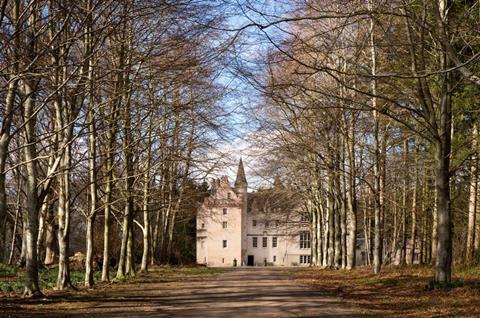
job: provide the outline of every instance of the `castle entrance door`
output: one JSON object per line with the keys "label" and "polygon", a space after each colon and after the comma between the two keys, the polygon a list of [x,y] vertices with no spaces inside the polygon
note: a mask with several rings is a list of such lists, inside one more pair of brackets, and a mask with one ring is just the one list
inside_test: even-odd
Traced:
{"label": "castle entrance door", "polygon": [[247,261],[247,265],[250,266],[254,266],[254,255],[248,255]]}

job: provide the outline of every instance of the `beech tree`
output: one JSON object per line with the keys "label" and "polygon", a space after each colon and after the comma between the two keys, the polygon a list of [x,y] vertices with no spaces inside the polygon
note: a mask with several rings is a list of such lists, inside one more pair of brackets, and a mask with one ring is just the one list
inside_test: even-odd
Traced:
{"label": "beech tree", "polygon": [[[79,3],[44,0],[20,1],[2,2],[1,33],[7,41],[2,44],[2,85],[7,89],[2,94],[0,144],[0,214],[6,218],[1,241],[2,254],[26,267],[25,296],[41,296],[38,280],[39,261],[46,265],[58,264],[57,289],[74,287],[70,277],[71,256],[80,250],[85,257],[79,260],[85,265],[85,287],[92,288],[94,284],[94,272],[101,263],[103,280],[111,280],[110,269],[118,261],[117,278],[135,274],[138,251],[143,250],[142,270],[146,270],[149,263],[172,260],[179,221],[193,223],[196,202],[201,199],[201,178],[217,164],[206,156],[220,132],[218,120],[224,113],[218,102],[221,96],[221,87],[216,78],[227,49],[226,37],[220,37],[213,27],[223,22],[214,2],[185,2],[172,4],[155,1],[108,1],[84,0]],[[135,240],[139,227],[144,236],[142,241]]]}
{"label": "beech tree", "polygon": [[[262,6],[249,5],[242,8],[250,21],[237,31],[255,28],[271,45],[271,50],[280,56],[272,64],[290,65],[282,71],[266,69],[267,80],[263,80],[257,72],[244,72],[262,95],[269,98],[268,107],[283,108],[286,101],[294,108],[306,110],[324,118],[326,109],[358,110],[373,115],[373,131],[366,130],[365,144],[354,151],[356,161],[371,164],[370,167],[357,167],[357,186],[364,184],[369,190],[361,195],[372,194],[374,200],[364,199],[364,240],[370,245],[370,207],[374,214],[373,271],[378,274],[385,255],[385,221],[395,212],[394,249],[398,244],[397,237],[401,223],[401,262],[414,262],[417,244],[419,180],[418,175],[418,153],[419,139],[428,144],[424,149],[432,157],[431,168],[434,172],[435,188],[426,188],[435,192],[435,211],[432,216],[434,224],[431,235],[432,257],[435,261],[435,282],[443,284],[451,281],[452,247],[453,240],[450,189],[452,177],[452,137],[457,138],[453,116],[462,111],[467,116],[471,115],[453,104],[453,96],[460,91],[459,83],[478,87],[475,74],[478,55],[475,37],[467,23],[474,15],[474,3],[462,4],[439,0],[435,1],[406,2],[400,1],[389,2],[371,1],[367,3],[330,1],[296,2],[282,14],[271,13]],[[399,200],[395,197],[393,206],[385,204],[390,200],[385,191],[389,160],[386,150],[388,129],[381,126],[387,120],[393,121],[403,135],[404,172],[403,201],[398,208]],[[278,91],[286,87],[294,89],[295,95],[280,100],[271,96],[287,94]],[[316,146],[321,156],[327,158],[339,153],[330,148],[322,149]],[[328,211],[330,206],[329,195],[325,193],[325,199],[319,208]],[[338,68],[335,62],[339,56],[344,58],[346,67]],[[343,88],[342,95],[332,89],[331,81]],[[341,190],[335,192],[339,202],[345,197]],[[330,178],[320,177],[332,188]],[[406,175],[413,166],[413,178]],[[283,112],[281,121],[291,116]],[[310,103],[304,103],[305,97],[311,99]],[[312,124],[322,125],[315,121],[308,121]],[[325,145],[334,139],[321,142]],[[347,46],[350,53],[344,53]],[[333,222],[328,216],[326,222]],[[398,211],[402,214],[399,222]],[[427,56],[427,50],[433,53]]]}

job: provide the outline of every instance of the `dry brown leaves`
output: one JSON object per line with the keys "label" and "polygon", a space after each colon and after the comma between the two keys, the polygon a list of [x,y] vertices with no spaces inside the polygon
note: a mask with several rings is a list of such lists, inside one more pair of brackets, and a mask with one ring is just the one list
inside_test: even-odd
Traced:
{"label": "dry brown leaves", "polygon": [[480,268],[459,268],[454,271],[453,288],[429,290],[426,288],[431,280],[433,269],[425,266],[416,266],[398,267],[391,266],[383,268],[380,275],[374,275],[371,269],[367,267],[360,268],[349,271],[345,270],[330,270],[311,267],[294,273],[297,279],[307,284],[311,284],[329,296],[341,297],[349,304],[358,308],[366,315],[390,317],[480,317]]}

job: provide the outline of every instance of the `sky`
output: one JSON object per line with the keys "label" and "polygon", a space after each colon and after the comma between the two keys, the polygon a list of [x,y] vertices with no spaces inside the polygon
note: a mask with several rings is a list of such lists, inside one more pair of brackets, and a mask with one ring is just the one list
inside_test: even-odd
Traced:
{"label": "sky", "polygon": [[[227,121],[228,131],[226,139],[218,145],[218,152],[227,155],[225,168],[215,171],[210,177],[219,177],[226,174],[232,184],[235,179],[239,158],[243,159],[250,191],[262,186],[270,186],[273,176],[261,177],[258,155],[262,153],[263,149],[256,149],[251,140],[258,132],[258,123],[253,118],[254,107],[262,102],[258,92],[239,74],[238,69],[246,69],[260,75],[263,71],[257,61],[263,60],[263,55],[272,47],[258,28],[250,27],[242,32],[232,48],[232,55],[227,66],[222,72],[217,82],[227,88],[229,93],[221,101],[222,105],[230,115]],[[255,13],[256,10],[282,16],[288,10],[288,0],[285,4],[282,0],[268,0],[258,1],[232,1],[232,14],[227,22],[228,28],[234,30],[251,23],[253,21],[263,24],[272,20]],[[277,37],[282,36],[274,27],[266,31],[272,36]],[[226,32],[226,36],[233,36],[236,31]],[[241,5],[242,11],[237,3]],[[255,10],[248,9],[250,7]]]}

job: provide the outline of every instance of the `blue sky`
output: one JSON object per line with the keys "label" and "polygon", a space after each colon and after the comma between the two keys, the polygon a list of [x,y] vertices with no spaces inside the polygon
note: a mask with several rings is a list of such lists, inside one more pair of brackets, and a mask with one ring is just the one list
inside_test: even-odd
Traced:
{"label": "blue sky", "polygon": [[[266,53],[272,47],[263,33],[267,31],[269,35],[277,40],[284,36],[280,28],[274,27],[262,31],[253,26],[242,31],[232,48],[231,55],[228,60],[229,63],[218,78],[218,82],[228,90],[228,94],[221,100],[222,105],[230,115],[226,123],[228,131],[227,138],[219,147],[219,151],[230,154],[227,160],[228,169],[215,172],[215,177],[222,175],[227,175],[232,183],[235,178],[239,157],[243,157],[247,176],[251,189],[267,185],[272,180],[266,180],[259,176],[259,169],[256,157],[262,150],[253,148],[248,138],[257,133],[258,125],[252,118],[255,106],[261,102],[261,96],[238,72],[239,68],[248,70],[256,75],[261,75],[263,71],[261,61]],[[279,16],[284,16],[286,11],[290,8],[290,2],[266,0],[264,1],[232,1],[227,14],[230,14],[227,23],[228,29],[235,30],[253,22],[264,24],[272,21]],[[235,35],[236,31],[225,32],[227,38]],[[267,16],[259,15],[255,10],[265,12]]]}

